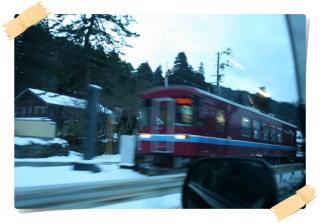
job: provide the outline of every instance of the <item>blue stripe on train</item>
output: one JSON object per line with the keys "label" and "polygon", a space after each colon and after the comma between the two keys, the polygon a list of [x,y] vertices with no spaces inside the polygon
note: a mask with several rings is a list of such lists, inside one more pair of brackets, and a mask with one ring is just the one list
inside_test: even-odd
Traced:
{"label": "blue stripe on train", "polygon": [[175,138],[175,135],[163,134],[151,134],[150,138],[139,138],[140,141],[149,141],[176,142],[182,142],[199,143],[210,144],[221,145],[232,146],[247,147],[251,148],[268,149],[289,150],[295,150],[295,147],[293,147],[278,145],[262,143],[238,140],[226,139],[222,138],[210,137],[195,135],[187,135],[187,139],[179,139]]}

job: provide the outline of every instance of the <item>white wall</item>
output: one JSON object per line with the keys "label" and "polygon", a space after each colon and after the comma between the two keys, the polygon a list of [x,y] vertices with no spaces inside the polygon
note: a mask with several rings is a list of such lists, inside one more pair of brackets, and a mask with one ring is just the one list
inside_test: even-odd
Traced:
{"label": "white wall", "polygon": [[19,136],[38,137],[55,137],[56,135],[56,123],[49,119],[33,118],[15,118],[15,136]]}

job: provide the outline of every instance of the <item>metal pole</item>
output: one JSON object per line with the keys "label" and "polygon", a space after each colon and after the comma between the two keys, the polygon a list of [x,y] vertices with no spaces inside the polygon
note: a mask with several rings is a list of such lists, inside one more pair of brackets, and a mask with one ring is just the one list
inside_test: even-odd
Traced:
{"label": "metal pole", "polygon": [[[92,160],[92,159],[96,154],[96,141],[97,119],[97,112],[100,90],[101,92],[102,88],[96,85],[89,85],[87,89],[87,104],[85,114],[85,125],[84,123],[85,139],[83,144],[84,150],[84,154],[83,159],[87,161]],[[74,168],[76,170],[84,170],[91,171],[95,173],[100,171],[99,167],[97,167],[94,163],[90,162],[78,162],[80,163],[75,163]]]}
{"label": "metal pole", "polygon": [[164,81],[165,87],[168,87],[168,74],[166,72],[165,76],[165,80]]}
{"label": "metal pole", "polygon": [[216,91],[217,95],[220,95],[220,76],[219,72],[220,62],[220,54],[218,51],[217,56],[217,89]]}
{"label": "metal pole", "polygon": [[84,158],[85,160],[89,160],[93,158],[95,155],[96,151],[96,141],[97,119],[97,110],[100,92],[102,89],[101,87],[94,85],[89,85],[87,91],[88,99],[85,117],[85,136],[84,147],[85,151]]}

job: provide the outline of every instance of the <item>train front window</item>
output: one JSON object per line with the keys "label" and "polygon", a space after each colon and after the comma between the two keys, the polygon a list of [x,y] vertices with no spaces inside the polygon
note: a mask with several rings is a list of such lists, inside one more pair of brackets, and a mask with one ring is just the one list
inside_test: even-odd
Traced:
{"label": "train front window", "polygon": [[177,105],[176,122],[178,124],[192,124],[193,122],[193,107],[189,105]]}
{"label": "train front window", "polygon": [[193,106],[193,100],[190,98],[176,98],[176,124],[178,124],[191,125],[193,122],[194,111]]}
{"label": "train front window", "polygon": [[165,103],[161,103],[160,108],[160,116],[155,118],[157,118],[156,122],[157,124],[158,125],[163,125],[167,124],[168,120],[168,113],[167,106],[169,106]]}

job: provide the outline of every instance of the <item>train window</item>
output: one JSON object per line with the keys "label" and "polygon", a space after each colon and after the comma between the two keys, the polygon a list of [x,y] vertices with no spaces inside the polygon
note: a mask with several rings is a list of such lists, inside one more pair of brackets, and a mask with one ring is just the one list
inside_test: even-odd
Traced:
{"label": "train window", "polygon": [[253,128],[253,138],[256,139],[260,139],[261,135],[261,125],[260,121],[254,120],[253,121],[253,126],[252,124]]}
{"label": "train window", "polygon": [[241,135],[246,137],[250,137],[251,135],[251,122],[249,118],[243,117],[242,118],[241,122],[242,128]]}
{"label": "train window", "polygon": [[193,120],[193,107],[189,105],[181,105],[177,104],[176,123],[179,124],[192,124]]}
{"label": "train window", "polygon": [[280,128],[278,128],[277,135],[277,141],[278,143],[282,143],[283,141],[282,133],[282,129]]}
{"label": "train window", "polygon": [[223,133],[225,131],[226,115],[224,111],[219,109],[216,112],[216,131],[219,133]]}
{"label": "train window", "polygon": [[276,132],[276,128],[273,126],[271,126],[270,129],[270,141],[272,142],[276,142],[277,137]]}
{"label": "train window", "polygon": [[269,128],[267,124],[265,123],[263,123],[262,126],[262,139],[265,141],[269,141]]}
{"label": "train window", "polygon": [[194,123],[195,125],[200,127],[205,125],[206,121],[204,114],[204,110],[205,110],[202,100],[199,100],[199,98],[195,98],[194,101],[194,107],[193,105],[194,111],[193,109],[194,117]]}
{"label": "train window", "polygon": [[295,145],[295,133],[294,132],[290,130],[289,133],[290,141],[291,145]]}
{"label": "train window", "polygon": [[167,124],[168,119],[167,104],[161,104],[160,107],[160,117],[158,117],[156,121],[158,126],[159,125]]}

